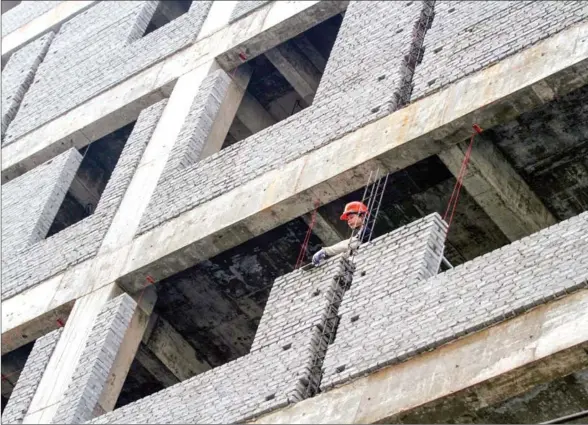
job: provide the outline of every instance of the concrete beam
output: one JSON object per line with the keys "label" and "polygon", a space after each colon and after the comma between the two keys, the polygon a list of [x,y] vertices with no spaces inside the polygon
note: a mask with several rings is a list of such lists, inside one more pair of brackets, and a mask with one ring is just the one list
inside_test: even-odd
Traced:
{"label": "concrete beam", "polygon": [[62,1],[53,8],[14,31],[8,34],[2,38],[1,54],[2,58],[9,55],[17,49],[30,41],[39,37],[52,30],[57,30],[61,24],[87,9],[98,1],[85,1],[80,0],[76,1]]}
{"label": "concrete beam", "polygon": [[[217,29],[227,17],[224,2],[213,4],[214,14],[210,14],[203,26],[207,36],[199,35],[196,43],[152,66],[73,109],[66,114],[30,132],[2,149],[2,183],[12,179],[72,147],[81,148],[125,125],[136,120],[141,110],[169,96],[178,78],[215,58],[224,70],[229,71],[242,64],[239,53],[244,52],[249,60],[345,9],[349,1],[329,2],[314,0],[309,1],[275,2],[268,3],[233,24]],[[63,2],[68,4],[82,2]]]}
{"label": "concrete beam", "polygon": [[321,75],[311,62],[295,48],[291,42],[286,42],[266,52],[265,55],[292,86],[301,97],[310,105],[313,100],[320,81]]}
{"label": "concrete beam", "polygon": [[[313,210],[315,198],[327,203],[360,187],[376,166],[396,171],[459,143],[469,136],[473,122],[487,128],[508,121],[523,113],[588,83],[588,45],[582,42],[588,35],[588,23],[583,23],[542,41],[529,48],[390,115],[367,125],[303,157],[284,165],[179,216],[136,238],[129,244],[77,266],[3,302],[2,317],[3,342],[5,334],[17,334],[25,327],[34,325],[38,318],[68,303],[87,292],[115,279],[134,291],[144,287],[146,274],[160,280]],[[465,96],[464,93],[484,93],[484,96]],[[370,140],[370,150],[365,149],[364,140]],[[198,228],[188,224],[196,221],[202,224]],[[178,232],[189,225],[192,232]],[[30,305],[23,312],[23,302]],[[86,269],[94,270],[89,278]]]}
{"label": "concrete beam", "polygon": [[199,356],[191,345],[163,318],[157,317],[150,335],[145,335],[144,342],[147,349],[176,377],[178,381],[183,381],[211,369],[210,364],[204,360],[199,360]]}
{"label": "concrete beam", "polygon": [[276,121],[250,93],[246,92],[244,95],[236,115],[242,124],[253,134],[273,125]]}
{"label": "concrete beam", "polygon": [[383,369],[353,382],[259,418],[251,423],[447,423],[456,416],[495,404],[529,390],[535,386],[569,374],[588,366],[588,290],[582,290],[560,300],[543,305],[525,314],[394,366]]}
{"label": "concrete beam", "polygon": [[156,379],[166,388],[173,385],[181,381],[143,344],[141,344],[136,354],[135,359],[137,361]]}
{"label": "concrete beam", "polygon": [[[518,174],[503,155],[490,140],[482,136],[475,139],[466,176],[463,181],[463,186],[508,238],[512,242],[556,223],[555,219],[532,190]],[[438,154],[439,158],[455,176],[459,175],[461,165],[470,141],[459,144],[443,151]]]}
{"label": "concrete beam", "polygon": [[[325,246],[333,245],[347,238],[343,235],[342,235],[337,228],[328,221],[323,215],[316,211],[314,226],[313,224],[313,231],[321,240]],[[301,217],[310,226],[311,221],[312,219],[311,214],[306,214]]]}
{"label": "concrete beam", "polygon": [[291,40],[295,46],[307,57],[317,70],[323,73],[325,69],[327,61],[324,57],[304,34],[302,34]]}

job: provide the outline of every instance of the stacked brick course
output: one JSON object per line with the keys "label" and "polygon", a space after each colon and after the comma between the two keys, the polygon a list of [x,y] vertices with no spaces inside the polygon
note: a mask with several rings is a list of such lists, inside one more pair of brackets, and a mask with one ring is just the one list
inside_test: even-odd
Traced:
{"label": "stacked brick course", "polygon": [[99,404],[99,400],[106,385],[117,355],[121,347],[126,332],[130,325],[137,306],[136,302],[128,294],[122,294],[107,303],[97,316],[78,364],[73,374],[71,382],[60,403],[52,423],[61,424],[78,424],[93,418],[97,412],[104,413]]}
{"label": "stacked brick course", "polygon": [[231,146],[185,169],[179,169],[162,182],[158,192],[165,195],[152,198],[149,207],[141,222],[139,233],[143,233],[176,216],[242,184],[270,170],[277,168],[366,124],[389,113],[398,107],[397,95],[405,81],[406,71],[405,56],[415,48],[414,39],[423,35],[412,33],[424,17],[425,11],[430,12],[430,7],[421,2],[359,2],[350,3],[312,106]]}
{"label": "stacked brick course", "polygon": [[[426,280],[413,278],[405,280],[402,276],[407,259],[398,257],[398,253],[404,253],[405,241],[396,249],[392,233],[376,240],[387,243],[367,245],[358,255],[352,289],[346,293],[340,312],[342,316],[336,339],[326,355],[324,377],[321,388],[325,390],[382,367],[402,360],[498,322],[522,313],[531,308],[578,289],[588,287],[588,211],[580,215],[558,224]],[[422,244],[421,236],[412,243]]]}
{"label": "stacked brick course", "polygon": [[[126,144],[96,208],[92,215],[67,228],[20,251],[18,256],[4,256],[2,271],[2,299],[7,299],[66,269],[91,257],[96,254],[136,169],[166,104],[166,101],[162,101],[142,111]],[[11,184],[16,184],[30,174],[35,175],[37,168],[19,178],[3,186],[3,201],[6,187]],[[3,231],[14,227],[13,220],[3,218]],[[19,198],[17,204],[22,205],[23,201],[22,197],[23,189],[15,191]],[[38,184],[44,187],[48,181],[40,178]],[[5,212],[6,205],[2,206]]]}
{"label": "stacked brick course", "polygon": [[29,246],[43,239],[46,235],[74,178],[82,159],[81,155],[75,149],[71,149],[39,166],[22,176],[2,186],[2,235],[3,259],[14,257]]}
{"label": "stacked brick course", "polygon": [[31,403],[34,395],[53,352],[62,332],[62,329],[57,329],[44,336],[37,339],[23,369],[2,415],[2,423],[9,424],[20,424],[24,418]]}
{"label": "stacked brick course", "polygon": [[317,387],[320,379],[320,362],[327,347],[328,337],[323,333],[329,319],[327,314],[334,295],[342,295],[344,287],[350,280],[352,269],[349,263],[339,257],[334,257],[322,267],[308,272],[299,270],[277,279],[273,287],[250,353],[236,360],[175,385],[150,396],[94,419],[91,423],[125,423],[130,421],[140,423],[230,423],[241,422],[306,398],[311,387]]}
{"label": "stacked brick course", "polygon": [[413,100],[423,97],[466,76],[491,65],[535,43],[577,23],[588,19],[588,8],[584,2],[578,1],[446,1],[437,1],[435,5],[435,16],[432,27],[426,34],[424,47],[425,51],[423,61],[415,72]]}
{"label": "stacked brick course", "polygon": [[17,112],[23,98],[33,80],[38,67],[43,60],[51,42],[54,36],[53,31],[35,41],[30,43],[16,52],[11,56],[2,72],[2,110],[1,133],[3,138],[7,128]]}
{"label": "stacked brick course", "polygon": [[198,34],[211,6],[212,1],[195,1],[188,12],[160,28],[144,36],[144,32],[157,8],[157,1],[120,1],[114,2],[100,2],[63,24],[43,62],[39,67],[33,85],[27,93],[20,109],[6,132],[5,145],[12,143],[18,138],[137,73],[192,43]]}
{"label": "stacked brick course", "polygon": [[3,37],[7,35],[53,8],[57,6],[62,1],[42,1],[32,0],[30,1],[23,1],[15,7],[2,15],[1,19],[2,25],[1,33]]}

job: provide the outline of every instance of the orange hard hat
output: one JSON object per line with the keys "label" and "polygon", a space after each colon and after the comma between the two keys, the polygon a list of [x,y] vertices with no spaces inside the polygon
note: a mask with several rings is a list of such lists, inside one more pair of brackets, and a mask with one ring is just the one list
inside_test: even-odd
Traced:
{"label": "orange hard hat", "polygon": [[368,209],[366,205],[361,202],[357,201],[353,201],[355,202],[351,202],[346,205],[343,213],[340,218],[342,220],[348,220],[350,214],[352,214],[367,213]]}

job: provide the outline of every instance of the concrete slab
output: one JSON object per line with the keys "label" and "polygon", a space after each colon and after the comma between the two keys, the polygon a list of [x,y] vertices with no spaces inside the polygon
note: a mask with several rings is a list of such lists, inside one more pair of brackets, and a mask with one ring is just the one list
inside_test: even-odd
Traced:
{"label": "concrete slab", "polygon": [[[387,368],[353,382],[258,419],[252,423],[420,423],[443,422],[451,419],[453,413],[479,409],[521,393],[533,386],[571,373],[588,365],[588,292],[583,290],[560,300],[539,307],[521,316],[452,343],[398,365]],[[561,332],[561,337],[555,344],[554,336]]]}

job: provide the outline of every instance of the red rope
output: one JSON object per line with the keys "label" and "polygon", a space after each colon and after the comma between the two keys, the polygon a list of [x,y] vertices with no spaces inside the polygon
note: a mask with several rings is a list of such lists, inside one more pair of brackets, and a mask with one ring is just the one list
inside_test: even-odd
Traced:
{"label": "red rope", "polygon": [[[471,136],[469,145],[464,156],[459,173],[444,215],[443,218],[448,224],[447,231],[448,232],[454,217],[464,179],[470,159],[473,145],[476,134],[480,134],[483,130],[476,123],[472,126],[474,130]],[[449,220],[446,219],[449,214]]]}
{"label": "red rope", "polygon": [[312,232],[315,223],[318,206],[318,200],[315,204],[315,209],[312,213],[310,223],[303,242],[301,246],[301,249],[296,262],[295,269],[298,269],[302,264],[304,260],[308,245]]}

